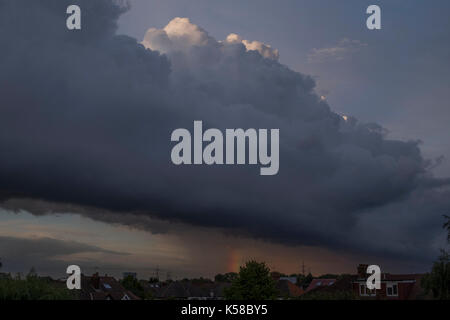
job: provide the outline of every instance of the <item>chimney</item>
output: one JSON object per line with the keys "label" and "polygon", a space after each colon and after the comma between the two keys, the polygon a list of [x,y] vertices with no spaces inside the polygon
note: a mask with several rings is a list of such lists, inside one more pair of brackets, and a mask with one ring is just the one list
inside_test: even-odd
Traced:
{"label": "chimney", "polygon": [[367,272],[368,264],[359,264],[357,268],[357,273],[359,278],[366,278],[367,276]]}
{"label": "chimney", "polygon": [[96,273],[92,275],[91,279],[91,283],[92,285],[95,289],[99,289],[100,285],[100,279],[97,271]]}

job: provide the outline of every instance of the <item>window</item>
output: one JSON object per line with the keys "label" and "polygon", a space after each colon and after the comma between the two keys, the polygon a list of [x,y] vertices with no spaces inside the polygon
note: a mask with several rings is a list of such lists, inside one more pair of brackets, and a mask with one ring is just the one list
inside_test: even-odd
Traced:
{"label": "window", "polygon": [[109,284],[105,283],[103,283],[103,285],[105,288],[106,289],[111,289],[111,286]]}
{"label": "window", "polygon": [[398,296],[398,284],[396,283],[388,283],[386,284],[387,296]]}
{"label": "window", "polygon": [[360,284],[360,288],[359,286],[360,292],[360,296],[376,296],[376,290],[374,289],[371,290],[367,288],[365,284]]}
{"label": "window", "polygon": [[364,284],[360,284],[360,296],[366,295],[365,294],[365,288],[366,288]]}
{"label": "window", "polygon": [[375,296],[376,294],[376,290],[374,289],[366,289],[366,291],[367,295],[371,296]]}

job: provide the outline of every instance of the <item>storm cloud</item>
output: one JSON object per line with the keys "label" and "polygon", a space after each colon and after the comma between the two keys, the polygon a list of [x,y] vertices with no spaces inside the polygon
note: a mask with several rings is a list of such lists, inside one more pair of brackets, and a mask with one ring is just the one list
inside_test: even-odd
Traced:
{"label": "storm cloud", "polygon": [[[80,263],[80,259],[73,258],[74,255],[90,253],[113,255],[122,255],[126,254],[104,249],[97,246],[90,245],[74,241],[60,240],[46,237],[36,238],[24,238],[5,236],[0,236],[0,248],[2,267],[2,271],[21,272],[28,272],[33,266],[40,272],[45,272],[58,270],[58,275],[65,271],[68,265],[68,261],[75,260]],[[89,264],[89,261],[83,261],[84,264]]]}
{"label": "storm cloud", "polygon": [[[21,1],[0,0],[0,152],[0,197],[5,201],[15,198],[33,198],[55,203],[91,207],[122,214],[128,225],[131,217],[140,215],[210,227],[216,227],[279,243],[315,245],[346,250],[424,258],[432,256],[441,243],[440,217],[450,208],[448,180],[434,178],[428,170],[434,164],[422,157],[418,141],[387,140],[383,127],[373,123],[361,123],[349,115],[343,116],[333,112],[327,102],[315,94],[315,80],[278,63],[278,52],[268,45],[233,34],[220,42],[187,19],[176,18],[163,29],[152,28],[139,40],[116,34],[117,20],[127,7],[116,1]],[[193,120],[202,120],[205,128],[280,128],[280,170],[277,176],[259,176],[256,166],[174,166],[170,159],[170,133],[177,128],[192,128]],[[80,4],[83,16],[82,31],[70,31],[65,28],[65,8],[72,3]]]}

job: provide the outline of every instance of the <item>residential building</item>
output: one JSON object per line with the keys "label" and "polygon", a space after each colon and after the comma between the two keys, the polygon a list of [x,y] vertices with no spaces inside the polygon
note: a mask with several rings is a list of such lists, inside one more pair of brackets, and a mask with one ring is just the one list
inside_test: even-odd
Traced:
{"label": "residential building", "polygon": [[397,274],[381,273],[381,279],[380,289],[368,290],[366,282],[369,275],[365,273],[368,265],[358,265],[358,276],[353,282],[353,291],[359,298],[364,299],[398,300],[414,300],[423,296],[423,290],[420,284],[423,274]]}
{"label": "residential building", "polygon": [[130,291],[125,289],[116,279],[110,276],[101,276],[97,273],[91,276],[92,277],[81,275],[81,286],[80,299],[83,300],[140,300],[140,298],[135,295]]}
{"label": "residential building", "polygon": [[304,290],[300,287],[288,280],[284,280],[280,279],[276,284],[277,289],[279,292],[279,297],[282,298],[295,298],[301,296],[304,292]]}
{"label": "residential building", "polygon": [[305,291],[305,293],[309,292],[309,291],[321,288],[326,287],[332,286],[336,281],[336,279],[313,279]]}

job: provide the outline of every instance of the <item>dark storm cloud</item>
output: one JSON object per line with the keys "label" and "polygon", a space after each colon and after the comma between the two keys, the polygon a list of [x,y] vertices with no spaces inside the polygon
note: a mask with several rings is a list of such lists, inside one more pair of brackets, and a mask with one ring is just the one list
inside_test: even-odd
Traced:
{"label": "dark storm cloud", "polygon": [[[433,178],[428,170],[431,163],[423,159],[417,141],[404,142],[386,139],[382,128],[375,124],[365,124],[332,112],[327,103],[314,93],[314,79],[291,70],[277,61],[278,54],[266,45],[233,37],[220,43],[186,19],[178,19],[163,30],[150,29],[142,44],[156,50],[147,50],[134,39],[115,35],[116,21],[124,8],[110,1],[0,1],[0,35],[2,42],[0,53],[0,186],[4,199],[21,197],[98,208],[113,212],[129,212],[199,225],[229,229],[261,238],[291,244],[322,245],[335,248],[429,257],[438,244],[441,211],[450,207],[448,192],[442,189],[448,181]],[[245,166],[173,166],[170,159],[170,133],[177,128],[192,128],[193,120],[203,120],[205,127],[226,128],[280,128],[280,173],[275,176],[259,176],[258,168]],[[82,31],[65,30],[65,8],[74,2],[81,5],[83,17]],[[410,207],[418,196],[433,200],[432,206]],[[417,221],[421,221],[421,251],[416,251]],[[386,225],[399,231],[382,233]],[[129,225],[130,216],[123,213],[123,221]],[[108,221],[107,216],[96,214],[97,219]],[[378,232],[370,238],[366,232]]]}
{"label": "dark storm cloud", "polygon": [[[92,253],[103,254],[123,255],[124,253],[108,250],[95,246],[73,241],[68,241],[49,238],[23,238],[4,236],[0,236],[0,258],[2,262],[2,271],[12,271],[27,272],[30,268],[34,266],[38,272],[51,272],[57,270],[59,274],[63,274],[71,260],[81,263],[80,259],[70,258],[66,261],[63,260],[71,255],[78,254]],[[82,264],[89,264],[84,259]]]}

